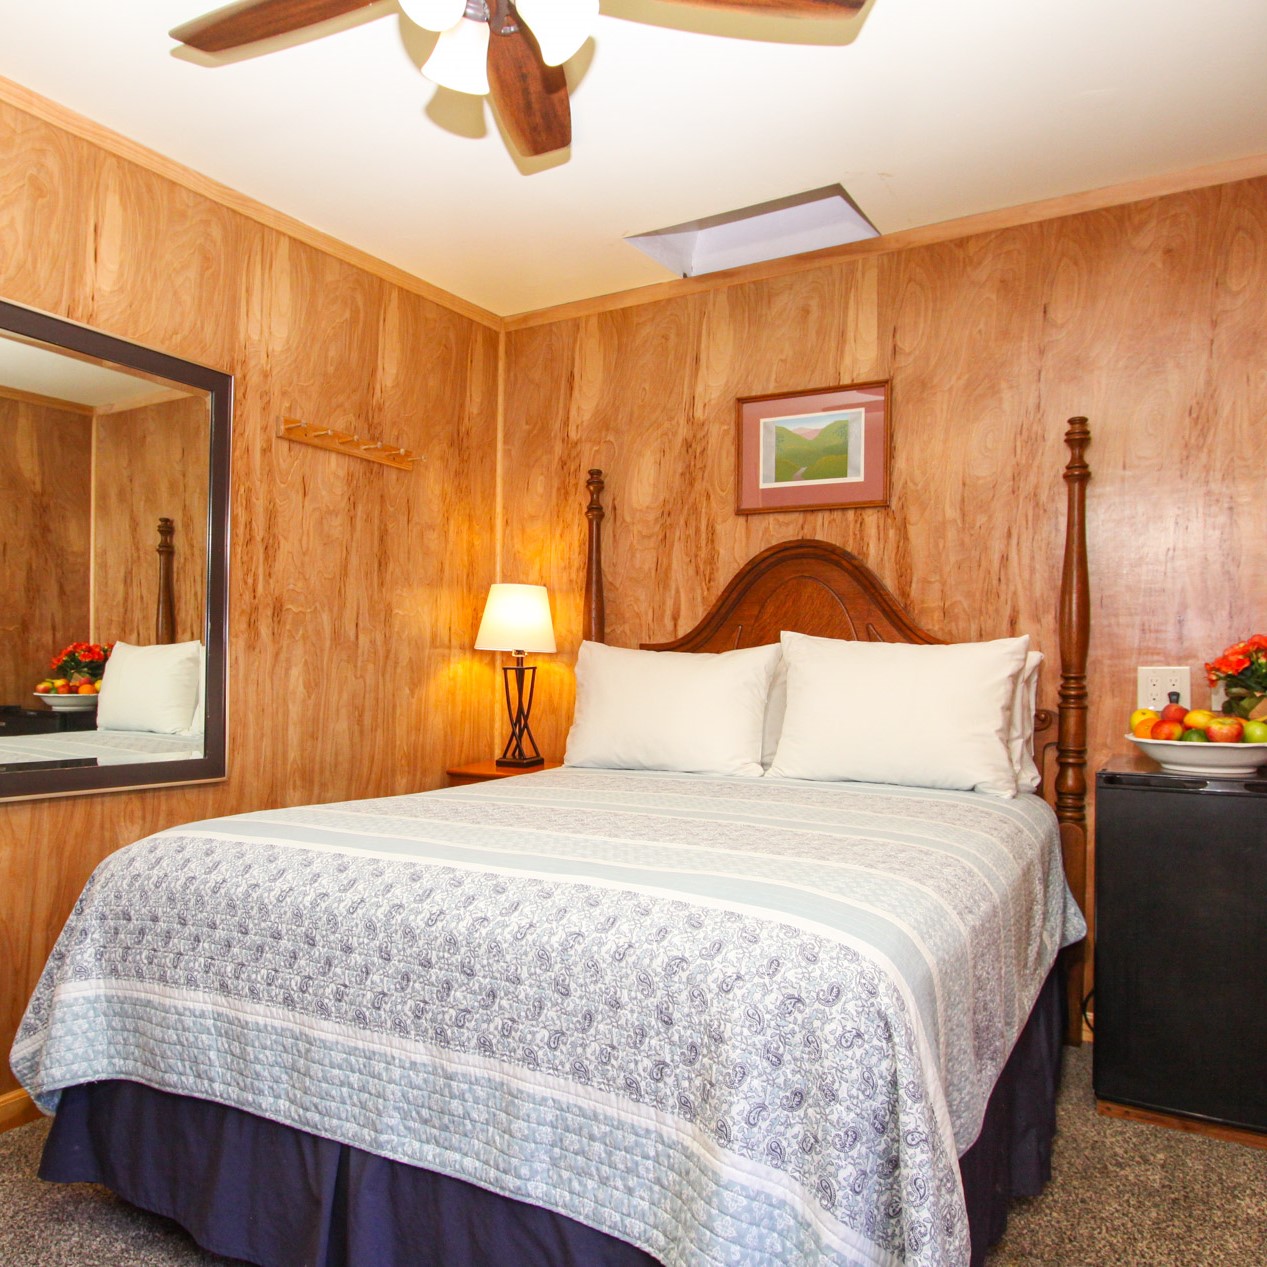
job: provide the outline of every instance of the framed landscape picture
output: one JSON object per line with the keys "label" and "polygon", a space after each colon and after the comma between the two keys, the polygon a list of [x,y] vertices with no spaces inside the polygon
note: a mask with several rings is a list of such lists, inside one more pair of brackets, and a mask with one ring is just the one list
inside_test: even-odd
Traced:
{"label": "framed landscape picture", "polygon": [[738,399],[738,513],[882,506],[888,504],[888,383],[882,382],[802,392],[789,395],[749,397]]}

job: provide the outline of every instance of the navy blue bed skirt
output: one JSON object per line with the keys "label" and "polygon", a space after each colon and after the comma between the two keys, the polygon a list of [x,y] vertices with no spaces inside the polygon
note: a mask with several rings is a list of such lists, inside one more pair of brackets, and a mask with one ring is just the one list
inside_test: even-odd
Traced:
{"label": "navy blue bed skirt", "polygon": [[[213,1253],[271,1267],[659,1267],[651,1255],[557,1213],[491,1193],[469,1183],[392,1161],[225,1106],[121,1081],[105,1081],[66,1089],[43,1154],[40,1176],[50,1181],[102,1183],[132,1204],[174,1219]],[[977,1267],[1005,1229],[1008,1203],[1015,1196],[1037,1195],[1049,1177],[1063,1022],[1063,989],[1054,970],[992,1095],[980,1137],[960,1160]]]}

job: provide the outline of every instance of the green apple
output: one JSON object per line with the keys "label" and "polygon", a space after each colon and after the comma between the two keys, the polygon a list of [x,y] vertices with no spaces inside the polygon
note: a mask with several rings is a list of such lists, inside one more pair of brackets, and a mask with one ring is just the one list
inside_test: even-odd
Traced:
{"label": "green apple", "polygon": [[1243,741],[1249,743],[1267,743],[1267,720],[1250,720],[1245,723],[1243,734]]}

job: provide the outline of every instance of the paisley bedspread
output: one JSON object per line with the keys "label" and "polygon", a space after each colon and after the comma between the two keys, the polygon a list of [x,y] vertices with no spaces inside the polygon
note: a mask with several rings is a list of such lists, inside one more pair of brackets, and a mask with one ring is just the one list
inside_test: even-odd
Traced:
{"label": "paisley bedspread", "polygon": [[968,1235],[956,1159],[975,1139],[989,1093],[1059,948],[1085,931],[1063,877],[1055,818],[1041,800],[866,785],[566,769],[441,792],[241,815],[168,829],[110,856],[88,882],[38,984],[11,1055],[14,1072],[43,1108],[54,1111],[63,1086],[116,1077],[216,1101],[557,1210],[642,1247],[670,1267],[709,1264],[967,1264]]}

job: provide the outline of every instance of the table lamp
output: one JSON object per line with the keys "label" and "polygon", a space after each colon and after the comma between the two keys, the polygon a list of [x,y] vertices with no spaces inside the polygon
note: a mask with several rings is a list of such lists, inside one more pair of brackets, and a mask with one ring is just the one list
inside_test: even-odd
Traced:
{"label": "table lamp", "polygon": [[497,765],[504,767],[526,768],[544,764],[530,729],[529,720],[535,686],[536,667],[523,665],[526,652],[554,652],[556,648],[546,587],[538,585],[496,583],[491,585],[475,643],[475,649],[510,652],[515,656],[515,664],[503,667],[505,699],[510,723],[510,736]]}

